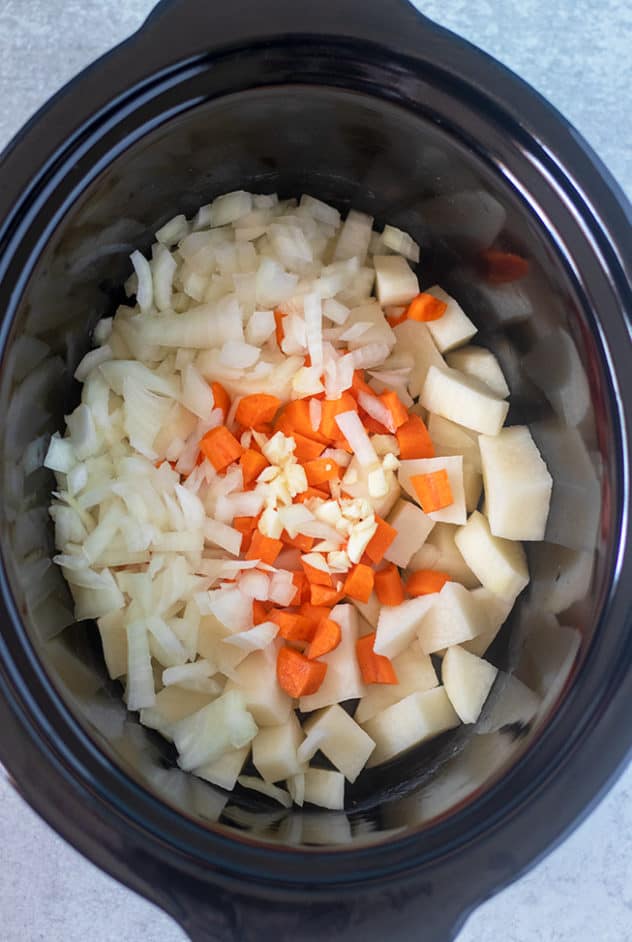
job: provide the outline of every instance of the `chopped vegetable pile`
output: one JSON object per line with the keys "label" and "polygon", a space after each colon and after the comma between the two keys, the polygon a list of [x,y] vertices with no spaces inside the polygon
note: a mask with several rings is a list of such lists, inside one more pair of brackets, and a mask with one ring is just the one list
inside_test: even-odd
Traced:
{"label": "chopped vegetable pile", "polygon": [[[181,768],[230,790],[239,782],[285,804],[309,802],[333,809],[344,807],[344,782],[455,726],[476,721],[497,673],[483,657],[529,578],[522,541],[543,539],[552,481],[527,426],[504,428],[509,392],[494,354],[470,343],[477,329],[454,298],[437,286],[421,291],[412,263],[419,263],[419,248],[409,235],[389,225],[377,233],[369,216],[351,210],[343,222],[337,209],[309,196],[287,201],[240,191],[220,196],[189,220],[179,215],[158,230],[149,260],[136,250],[127,293],[134,301],[95,327],[95,344],[75,372],[82,385],[81,404],[66,418],[67,434],[53,436],[45,462],[59,482],[51,508],[61,568],[74,596],[77,619],[97,619],[110,677],[124,681],[127,707],[177,746]],[[241,775],[251,757],[253,774]]]}

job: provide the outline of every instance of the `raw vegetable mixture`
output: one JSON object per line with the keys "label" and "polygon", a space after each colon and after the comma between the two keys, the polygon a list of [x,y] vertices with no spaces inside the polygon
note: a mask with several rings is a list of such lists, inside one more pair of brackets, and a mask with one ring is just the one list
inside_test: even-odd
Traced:
{"label": "raw vegetable mixture", "polygon": [[[436,285],[421,292],[414,266],[420,250],[409,235],[391,226],[375,232],[371,217],[351,210],[343,222],[337,209],[307,195],[293,201],[239,191],[220,196],[189,220],[179,215],[158,230],[149,260],[135,251],[128,305],[95,327],[95,348],[80,362],[81,403],[66,419],[66,436],[53,435],[45,463],[58,477],[51,508],[61,568],[74,596],[77,619],[96,619],[110,676],[124,681],[127,707],[177,746],[180,767],[229,790],[238,782],[287,804],[307,802],[336,810],[344,806],[344,782],[459,724],[476,722],[498,671],[483,656],[530,578],[521,541],[543,539],[552,481],[527,426],[505,427],[509,390],[494,354],[470,343],[477,330],[455,299]],[[241,775],[250,757],[257,774]]]}

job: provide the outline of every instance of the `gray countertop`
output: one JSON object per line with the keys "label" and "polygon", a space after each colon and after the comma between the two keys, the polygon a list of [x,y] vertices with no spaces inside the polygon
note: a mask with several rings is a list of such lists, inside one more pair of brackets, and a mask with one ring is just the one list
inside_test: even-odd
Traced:
{"label": "gray countertop", "polygon": [[[631,99],[632,5],[626,0],[499,0],[430,0],[416,4],[431,18],[460,33],[511,67],[552,101],[587,138],[628,193],[632,196]],[[628,769],[610,793],[566,842],[506,890],[477,909],[460,934],[457,942],[626,942],[632,938],[632,769]],[[93,867],[52,832],[0,777],[0,845],[4,862],[0,876],[1,942],[136,942],[183,942],[185,935],[168,917]],[[138,27],[153,5],[152,0],[0,0],[0,150],[38,106],[80,69]]]}

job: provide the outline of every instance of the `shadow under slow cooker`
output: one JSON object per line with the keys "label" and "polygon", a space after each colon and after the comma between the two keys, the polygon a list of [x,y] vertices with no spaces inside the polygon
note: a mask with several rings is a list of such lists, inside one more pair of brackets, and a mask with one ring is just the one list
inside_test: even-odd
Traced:
{"label": "shadow under slow cooker", "polygon": [[[259,89],[206,101],[203,75],[190,78],[187,100],[166,120],[150,114],[113,157],[120,128],[113,130],[109,157],[67,210],[62,208],[29,279],[5,349],[1,396],[5,561],[15,599],[36,650],[59,693],[104,752],[140,784],[191,818],[288,844],[335,845],[376,841],[426,823],[466,802],[527,749],[587,651],[607,586],[609,529],[615,525],[608,515],[610,429],[601,361],[568,270],[561,264],[548,222],[473,145],[425,113],[413,113],[388,100],[346,90],[309,85]],[[95,623],[74,623],[69,593],[50,557],[54,554],[52,527],[47,511],[54,479],[41,466],[49,437],[76,403],[80,391],[72,372],[87,350],[96,320],[117,308],[133,248],[148,249],[157,227],[178,212],[190,214],[217,194],[240,188],[289,196],[306,192],[344,208],[353,207],[409,231],[421,245],[420,280],[422,288],[437,282],[455,295],[480,330],[480,341],[497,355],[512,391],[510,423],[528,422],[555,481],[545,543],[528,545],[531,583],[486,655],[501,671],[478,724],[445,735],[383,766],[364,772],[348,793],[346,813],[281,808],[269,800],[238,789],[232,794],[177,770],[170,745],[125,711],[121,687],[107,678]],[[517,281],[497,281],[483,262],[489,248],[517,253],[528,261],[528,273]],[[540,697],[536,715],[526,723],[511,691],[514,673]],[[160,101],[160,115],[168,113],[169,101]]]}

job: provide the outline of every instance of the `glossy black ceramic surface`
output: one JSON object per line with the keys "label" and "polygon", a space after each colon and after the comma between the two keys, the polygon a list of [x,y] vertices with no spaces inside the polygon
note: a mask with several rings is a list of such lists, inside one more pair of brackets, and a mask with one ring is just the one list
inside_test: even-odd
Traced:
{"label": "glossy black ceramic surface", "polygon": [[[626,709],[632,689],[632,646],[628,498],[632,383],[630,379],[631,209],[596,157],[553,109],[505,69],[453,35],[427,22],[404,2],[313,4],[239,1],[226,8],[178,0],[161,4],[140,32],[80,76],[39,113],[9,148],[0,167],[0,296],[1,323],[2,606],[0,610],[0,756],[25,798],[63,835],[95,862],[170,912],[195,939],[378,939],[450,939],[473,906],[529,866],[584,814],[629,756],[632,734]],[[542,586],[584,561],[585,591],[561,619],[583,633],[575,671],[556,707],[552,700],[533,729],[474,736],[458,731],[363,779],[349,793],[347,813],[287,812],[243,794],[232,798],[174,768],[168,749],[125,714],[116,686],[107,682],[93,626],[68,626],[68,592],[49,561],[52,544],[46,512],[52,477],[36,467],[37,443],[58,428],[78,395],[72,374],[98,317],[112,310],[134,247],[148,248],[155,228],[177,212],[191,212],[217,194],[238,188],[291,195],[306,191],[345,208],[351,205],[410,230],[422,247],[422,284],[439,281],[462,301],[501,361],[512,389],[512,420],[529,422],[557,482],[545,547],[531,547],[530,563],[538,588],[525,598],[490,652],[494,664],[524,674],[523,645],[542,611]],[[490,286],[480,267],[480,252],[492,245],[528,257],[530,273],[519,286]]]}

